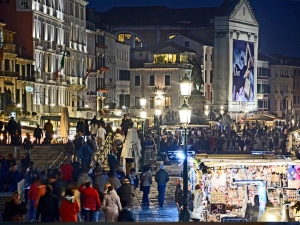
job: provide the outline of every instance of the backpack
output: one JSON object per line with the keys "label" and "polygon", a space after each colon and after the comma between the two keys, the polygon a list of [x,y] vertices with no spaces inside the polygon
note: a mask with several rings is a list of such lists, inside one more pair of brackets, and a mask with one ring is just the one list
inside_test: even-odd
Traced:
{"label": "backpack", "polygon": [[43,214],[49,216],[53,216],[54,218],[55,214],[54,207],[55,206],[54,204],[54,200],[53,198],[55,197],[51,196],[50,196],[46,199],[45,204],[43,210]]}
{"label": "backpack", "polygon": [[82,152],[82,156],[85,157],[89,157],[90,155],[90,154],[89,150],[87,146],[85,146],[84,148],[83,146]]}
{"label": "backpack", "polygon": [[119,139],[117,140],[115,140],[115,144],[117,147],[121,147],[123,144],[123,142]]}

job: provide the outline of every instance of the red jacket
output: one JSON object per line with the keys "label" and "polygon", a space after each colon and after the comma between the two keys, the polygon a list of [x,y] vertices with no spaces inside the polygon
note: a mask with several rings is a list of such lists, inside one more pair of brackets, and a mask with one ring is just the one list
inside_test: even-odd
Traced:
{"label": "red jacket", "polygon": [[60,210],[61,222],[77,222],[77,214],[78,214],[80,210],[79,205],[76,199],[75,202],[72,202],[64,198],[60,206]]}
{"label": "red jacket", "polygon": [[34,202],[34,203],[35,208],[38,204],[38,202],[41,196],[45,194],[45,185],[40,184],[36,182],[32,183],[28,192],[28,198],[29,200],[33,200]]}
{"label": "red jacket", "polygon": [[82,199],[82,203],[81,206],[86,209],[94,210],[99,209],[101,205],[99,195],[97,191],[92,187],[84,188],[84,185],[86,184],[82,184],[78,189],[81,194],[83,195]]}
{"label": "red jacket", "polygon": [[72,173],[74,169],[72,165],[70,164],[62,164],[60,168],[60,169],[63,174],[63,175],[62,179],[66,181],[73,181]]}

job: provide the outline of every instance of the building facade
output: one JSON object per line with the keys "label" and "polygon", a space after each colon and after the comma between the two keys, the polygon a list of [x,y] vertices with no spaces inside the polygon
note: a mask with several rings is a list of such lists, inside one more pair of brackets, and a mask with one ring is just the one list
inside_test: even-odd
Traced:
{"label": "building facade", "polygon": [[85,111],[81,110],[85,106],[87,85],[84,80],[87,70],[86,22],[85,17],[87,1],[81,0],[61,0],[55,1],[31,0],[23,1],[9,1],[0,8],[0,13],[3,20],[7,22],[7,28],[23,35],[16,38],[17,43],[24,49],[24,53],[29,58],[34,59],[34,73],[35,81],[32,92],[28,94],[26,99],[32,99],[31,111],[37,112],[37,118],[46,120],[48,116],[56,116],[61,113],[61,107],[68,107],[70,116],[72,117],[87,116]]}

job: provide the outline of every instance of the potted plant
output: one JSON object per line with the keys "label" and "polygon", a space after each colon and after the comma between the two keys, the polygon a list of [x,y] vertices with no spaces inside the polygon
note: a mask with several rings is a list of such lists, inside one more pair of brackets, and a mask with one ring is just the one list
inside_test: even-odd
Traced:
{"label": "potted plant", "polygon": [[33,117],[38,115],[37,114],[36,112],[32,112],[32,115]]}

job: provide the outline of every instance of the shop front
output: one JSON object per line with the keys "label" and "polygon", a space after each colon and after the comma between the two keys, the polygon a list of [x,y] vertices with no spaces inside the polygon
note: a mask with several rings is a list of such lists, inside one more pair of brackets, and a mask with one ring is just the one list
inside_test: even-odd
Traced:
{"label": "shop front", "polygon": [[[300,186],[300,161],[292,158],[279,158],[275,156],[234,155],[210,155],[202,154],[200,155],[195,155],[194,166],[196,171],[194,180],[202,184],[203,193],[204,193],[202,205],[202,221],[213,222],[220,222],[226,220],[226,218],[235,218],[250,222],[264,221],[268,218],[267,220],[282,222],[289,221],[288,218],[294,218],[294,212],[288,209],[290,205],[300,200],[299,190]],[[193,170],[191,164],[189,170]]]}

